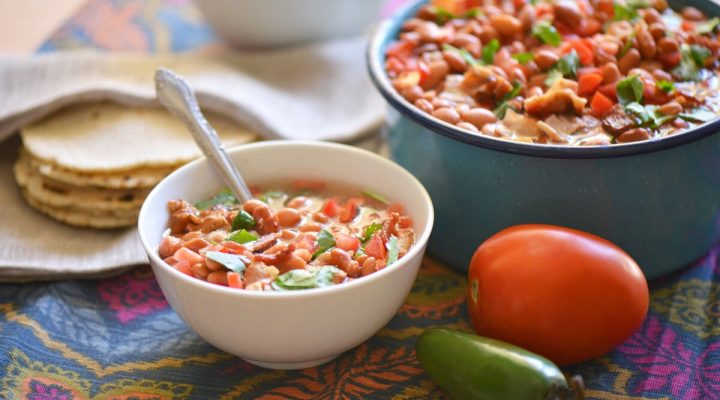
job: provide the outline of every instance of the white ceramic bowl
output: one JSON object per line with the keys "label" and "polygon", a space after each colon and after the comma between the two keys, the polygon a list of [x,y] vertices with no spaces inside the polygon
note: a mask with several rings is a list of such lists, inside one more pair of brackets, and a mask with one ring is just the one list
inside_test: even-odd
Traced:
{"label": "white ceramic bowl", "polygon": [[332,287],[289,292],[258,292],[238,290],[212,284],[187,276],[164,263],[157,253],[162,234],[167,228],[169,216],[166,204],[169,200],[184,199],[192,202],[210,197],[224,186],[204,158],[194,161],[174,172],[157,185],[146,199],[139,216],[139,233],[157,280],[170,305],[189,327],[211,344],[259,366],[278,369],[295,369],[321,364],[362,343],[381,329],[392,319],[410,291],[422,259],[433,222],[433,210],[430,198],[423,187],[411,174],[392,162],[370,152],[349,146],[318,142],[275,141],[240,146],[230,150],[228,154],[250,184],[297,179],[317,179],[348,184],[354,187],[371,190],[403,204],[414,221],[416,243],[407,254],[391,266],[365,277]]}
{"label": "white ceramic bowl", "polygon": [[360,34],[379,18],[381,8],[386,0],[195,0],[195,3],[207,21],[219,35],[235,46],[244,47],[272,47]]}

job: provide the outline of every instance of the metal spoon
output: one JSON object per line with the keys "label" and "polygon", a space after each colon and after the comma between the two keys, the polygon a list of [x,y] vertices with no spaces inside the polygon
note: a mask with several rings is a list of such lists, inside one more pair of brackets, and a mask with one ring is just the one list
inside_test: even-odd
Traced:
{"label": "metal spoon", "polygon": [[242,202],[252,199],[252,195],[241,175],[229,158],[220,142],[216,132],[201,113],[195,96],[192,90],[184,79],[167,68],[157,68],[155,76],[155,83],[156,95],[165,108],[182,121],[190,131],[196,143],[203,153],[207,157],[215,171],[219,174],[224,182],[232,191],[236,198]]}

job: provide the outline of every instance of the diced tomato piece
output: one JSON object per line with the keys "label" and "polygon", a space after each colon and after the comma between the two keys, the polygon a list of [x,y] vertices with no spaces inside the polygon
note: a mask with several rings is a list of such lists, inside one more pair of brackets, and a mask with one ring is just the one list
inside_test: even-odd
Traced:
{"label": "diced tomato piece", "polygon": [[322,209],[322,213],[329,217],[334,217],[340,212],[341,208],[336,199],[332,198],[329,198],[325,203]]}
{"label": "diced tomato piece", "polygon": [[396,57],[399,59],[403,59],[409,57],[412,53],[414,47],[414,43],[410,41],[406,40],[401,40],[388,47],[386,54],[388,58],[392,57]]}
{"label": "diced tomato piece", "polygon": [[681,29],[687,32],[694,32],[695,30],[695,24],[689,21],[684,20],[681,24]]}
{"label": "diced tomato piece", "polygon": [[244,287],[244,282],[243,282],[241,277],[238,273],[232,272],[227,272],[227,280],[228,286],[232,288],[243,289]]}
{"label": "diced tomato piece", "polygon": [[364,201],[360,198],[349,198],[343,206],[340,212],[338,217],[339,221],[344,223],[349,222],[354,219],[357,214],[358,210],[358,206],[360,206]]}
{"label": "diced tomato piece", "polygon": [[579,39],[570,40],[563,45],[562,53],[567,54],[574,50],[575,50],[578,56],[579,60],[582,65],[592,65],[594,59],[592,47],[588,45],[585,40]]}
{"label": "diced tomato piece", "polygon": [[387,211],[388,213],[392,213],[394,212],[399,214],[402,215],[405,213],[405,208],[402,204],[398,203],[394,203],[389,206],[388,205]]}
{"label": "diced tomato piece", "polygon": [[596,116],[600,117],[604,115],[611,110],[614,105],[613,101],[611,100],[600,92],[595,92],[591,101],[591,109]]}
{"label": "diced tomato piece", "polygon": [[597,10],[603,12],[611,18],[614,17],[614,2],[612,1],[601,1],[597,2]]}
{"label": "diced tomato piece", "polygon": [[516,10],[519,10],[526,4],[526,0],[513,0],[514,5]]}
{"label": "diced tomato piece", "polygon": [[356,252],[360,245],[359,239],[353,236],[343,233],[335,233],[334,236],[336,243],[336,247],[343,250],[347,251]]}
{"label": "diced tomato piece", "polygon": [[614,102],[618,101],[617,100],[617,92],[616,83],[610,83],[605,85],[601,85],[598,89],[598,91],[604,95],[609,99]]}
{"label": "diced tomato piece", "polygon": [[673,68],[679,64],[681,60],[681,53],[678,51],[674,52],[666,53],[659,53],[656,58],[666,67]]}
{"label": "diced tomato piece", "polygon": [[188,261],[183,259],[184,260],[179,260],[175,263],[174,268],[179,271],[189,276],[193,277],[194,275],[191,268],[191,264]]}
{"label": "diced tomato piece", "polygon": [[376,258],[378,260],[385,260],[387,256],[387,251],[383,242],[383,241],[378,234],[372,236],[365,246],[365,253],[369,256]]}
{"label": "diced tomato piece", "polygon": [[298,179],[293,182],[292,187],[295,190],[305,190],[320,191],[325,190],[326,186],[326,182],[317,180],[308,180]]}
{"label": "diced tomato piece", "polygon": [[603,77],[601,74],[589,73],[580,76],[578,80],[578,94],[582,96],[588,96],[594,93],[603,81]]}
{"label": "diced tomato piece", "polygon": [[204,257],[199,254],[192,251],[184,247],[182,247],[177,250],[173,256],[175,258],[179,261],[187,261],[190,266],[197,263],[204,263]]}
{"label": "diced tomato piece", "polygon": [[411,228],[413,224],[413,221],[411,217],[407,216],[401,216],[399,220],[399,227],[404,229]]}

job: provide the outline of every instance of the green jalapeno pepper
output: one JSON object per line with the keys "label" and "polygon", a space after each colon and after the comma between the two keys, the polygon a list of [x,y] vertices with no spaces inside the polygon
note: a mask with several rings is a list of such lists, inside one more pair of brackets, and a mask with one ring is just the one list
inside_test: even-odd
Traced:
{"label": "green jalapeno pepper", "polygon": [[569,399],[576,396],[559,368],[550,361],[543,357],[513,345],[500,341],[462,332],[439,328],[431,328],[422,333],[416,344],[416,355],[428,375],[448,394],[456,400],[469,400],[474,399],[491,400],[498,399],[531,400]]}

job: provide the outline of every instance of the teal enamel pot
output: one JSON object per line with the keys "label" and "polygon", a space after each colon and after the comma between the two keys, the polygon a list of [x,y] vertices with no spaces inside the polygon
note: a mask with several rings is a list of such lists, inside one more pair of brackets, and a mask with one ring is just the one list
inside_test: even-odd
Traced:
{"label": "teal enamel pot", "polygon": [[[402,22],[412,16],[424,2],[415,2],[381,24],[371,40],[368,50],[368,67],[373,82],[389,104],[387,127],[391,157],[416,176],[428,190],[436,209],[435,227],[428,246],[429,254],[459,270],[466,270],[474,249],[488,237],[506,227],[524,223],[543,223],[570,227],[593,233],[616,243],[635,259],[649,278],[657,277],[686,266],[707,252],[720,238],[720,119],[679,134],[656,140],[607,146],[579,147],[517,143],[464,132],[417,109],[394,91],[383,69],[385,48],[397,38]],[[690,0],[673,4],[692,5],[711,15],[720,15],[720,7],[710,1]]]}

